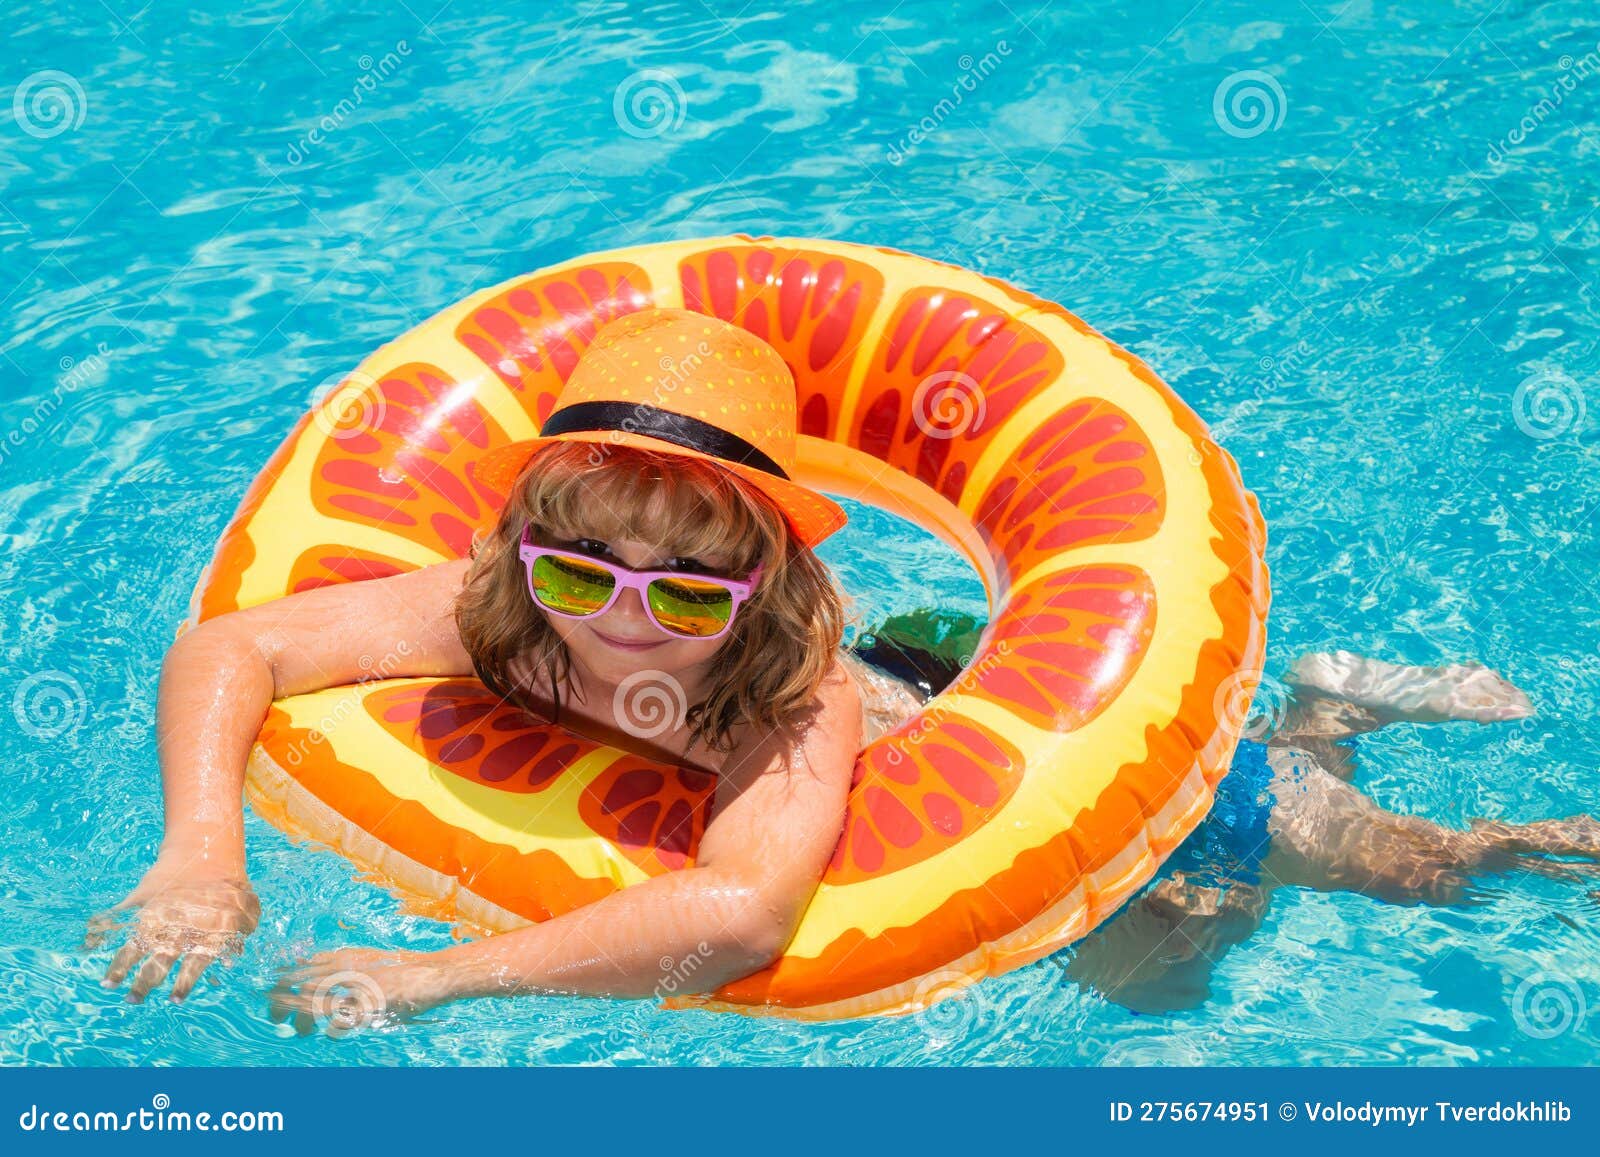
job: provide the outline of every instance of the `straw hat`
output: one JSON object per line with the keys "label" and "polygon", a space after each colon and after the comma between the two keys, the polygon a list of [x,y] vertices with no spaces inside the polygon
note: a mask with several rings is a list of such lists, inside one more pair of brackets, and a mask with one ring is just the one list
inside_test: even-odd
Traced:
{"label": "straw hat", "polygon": [[478,462],[477,477],[498,492],[508,494],[535,451],[552,442],[571,441],[630,446],[714,462],[764,492],[783,510],[797,539],[810,548],[846,524],[847,515],[842,506],[791,479],[796,463],[796,393],[792,376],[778,352],[745,329],[713,317],[680,309],[649,309],[625,315],[601,327],[573,370],[539,436],[498,447]]}

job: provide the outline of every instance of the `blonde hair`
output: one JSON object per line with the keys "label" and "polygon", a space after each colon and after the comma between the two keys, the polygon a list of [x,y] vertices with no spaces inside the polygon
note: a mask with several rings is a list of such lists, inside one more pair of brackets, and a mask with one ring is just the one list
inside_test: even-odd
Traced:
{"label": "blonde hair", "polygon": [[481,681],[495,694],[518,703],[507,664],[524,653],[547,671],[560,722],[561,690],[572,668],[566,645],[530,597],[518,546],[529,521],[558,538],[633,539],[680,557],[726,556],[731,574],[745,575],[759,562],[767,568],[712,660],[709,697],[687,710],[691,738],[716,751],[731,751],[733,729],[744,725],[763,731],[793,725],[805,712],[835,660],[846,622],[845,601],[824,563],[794,537],[781,510],[757,488],[710,462],[626,446],[561,441],[540,448],[514,486],[494,529],[473,539],[472,564],[454,607],[458,630]]}

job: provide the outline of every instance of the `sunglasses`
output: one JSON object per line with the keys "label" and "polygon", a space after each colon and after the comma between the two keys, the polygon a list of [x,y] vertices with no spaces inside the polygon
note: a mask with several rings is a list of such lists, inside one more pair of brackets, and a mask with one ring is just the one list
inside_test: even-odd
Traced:
{"label": "sunglasses", "polygon": [[543,609],[577,620],[602,613],[613,605],[624,589],[638,590],[650,619],[662,630],[679,638],[716,639],[727,632],[740,605],[749,598],[765,567],[758,564],[745,580],[667,570],[636,570],[582,554],[534,544],[532,522],[523,531],[519,553],[526,566],[530,593]]}

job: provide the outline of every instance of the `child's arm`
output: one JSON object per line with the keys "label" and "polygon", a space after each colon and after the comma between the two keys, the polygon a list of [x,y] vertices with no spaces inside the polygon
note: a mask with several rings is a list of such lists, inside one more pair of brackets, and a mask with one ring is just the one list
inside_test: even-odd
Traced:
{"label": "child's arm", "polygon": [[838,843],[862,732],[862,712],[856,689],[836,665],[808,720],[789,738],[777,735],[738,744],[724,769],[711,822],[702,838],[694,867],[657,876],[548,921],[433,953],[390,953],[374,950],[346,950],[322,954],[286,975],[273,996],[279,1020],[294,1015],[301,1031],[310,1031],[317,1016],[339,1017],[328,987],[336,982],[351,988],[360,1017],[403,1017],[463,997],[556,993],[632,998],[709,991],[766,967],[785,950]]}
{"label": "child's arm", "polygon": [[209,963],[254,929],[259,909],[246,877],[242,793],[247,760],[272,699],[358,681],[377,667],[390,676],[471,673],[472,666],[455,630],[451,608],[469,563],[459,560],[388,578],[322,587],[213,619],[184,634],[165,655],[158,694],[157,737],[164,803],[164,834],[156,862],[126,900],[90,920],[90,945],[97,943],[115,926],[118,912],[139,908],[138,928],[112,960],[104,983],[113,988],[148,954],[128,996],[139,1001],[183,958],[172,996],[182,1000]]}

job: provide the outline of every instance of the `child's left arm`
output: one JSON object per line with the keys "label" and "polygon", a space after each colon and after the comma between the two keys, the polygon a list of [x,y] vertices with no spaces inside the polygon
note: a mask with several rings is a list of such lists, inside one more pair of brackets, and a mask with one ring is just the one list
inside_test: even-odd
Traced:
{"label": "child's left arm", "polygon": [[[293,1014],[301,1031],[310,1031],[316,1017],[331,1017],[334,1031],[378,1017],[402,1019],[433,1006],[468,997],[555,993],[635,998],[708,991],[764,968],[784,952],[840,838],[853,769],[861,744],[863,717],[855,685],[836,665],[809,714],[790,731],[738,741],[723,769],[710,822],[701,840],[695,866],[649,879],[549,921],[431,953],[397,953],[358,949],[325,953],[286,975],[272,996],[280,1019]],[[343,1004],[331,989],[336,983],[350,991]]]}

